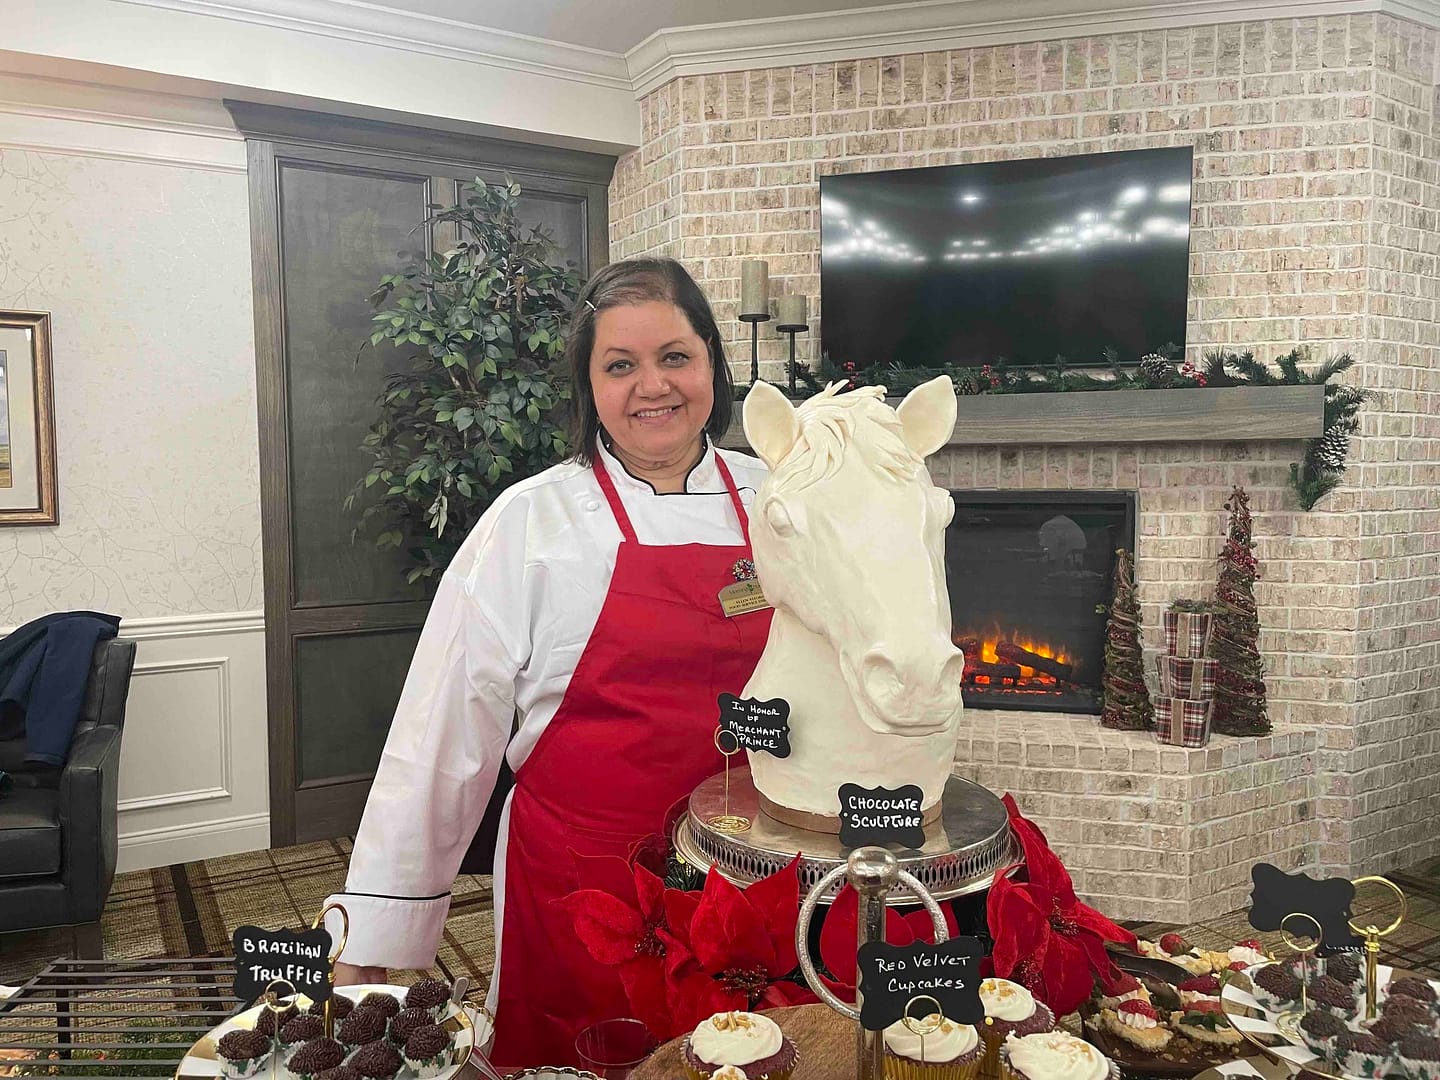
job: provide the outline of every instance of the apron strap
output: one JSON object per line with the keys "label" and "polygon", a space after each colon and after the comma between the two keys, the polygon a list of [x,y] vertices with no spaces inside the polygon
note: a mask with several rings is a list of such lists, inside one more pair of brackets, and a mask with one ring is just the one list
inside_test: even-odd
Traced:
{"label": "apron strap", "polygon": [[[601,458],[598,454],[593,459],[593,471],[625,540],[631,543],[638,543],[630,518]],[[716,452],[715,459],[718,471],[725,485],[737,517],[746,547],[750,547],[750,536],[748,518],[731,473],[723,459]]]}

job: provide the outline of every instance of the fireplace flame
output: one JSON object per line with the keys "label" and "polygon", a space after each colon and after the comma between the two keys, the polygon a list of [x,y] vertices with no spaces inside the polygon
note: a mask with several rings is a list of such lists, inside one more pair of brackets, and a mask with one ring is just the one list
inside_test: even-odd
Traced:
{"label": "fireplace flame", "polygon": [[[1027,634],[1004,630],[996,624],[992,624],[980,631],[958,630],[952,633],[952,641],[958,646],[971,645],[966,651],[967,667],[977,659],[986,664],[1008,663],[998,656],[997,645],[1007,643],[1044,658],[1067,664],[1072,664],[1071,658],[1063,647]],[[1054,676],[1025,665],[1019,665],[1020,681],[1049,685],[1058,683]],[[987,684],[991,681],[989,675],[975,675],[975,681]],[[978,657],[972,656],[973,644],[977,638],[981,644]]]}

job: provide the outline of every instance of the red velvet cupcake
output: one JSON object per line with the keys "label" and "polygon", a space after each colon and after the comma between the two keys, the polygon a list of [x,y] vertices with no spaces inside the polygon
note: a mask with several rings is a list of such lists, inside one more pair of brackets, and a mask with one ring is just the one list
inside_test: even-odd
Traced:
{"label": "red velvet cupcake", "polygon": [[735,1011],[715,1014],[700,1023],[684,1041],[682,1060],[690,1080],[709,1080],[712,1074],[728,1066],[739,1069],[748,1080],[789,1080],[798,1060],[798,1052],[793,1042],[785,1037],[773,1020],[758,1014]]}

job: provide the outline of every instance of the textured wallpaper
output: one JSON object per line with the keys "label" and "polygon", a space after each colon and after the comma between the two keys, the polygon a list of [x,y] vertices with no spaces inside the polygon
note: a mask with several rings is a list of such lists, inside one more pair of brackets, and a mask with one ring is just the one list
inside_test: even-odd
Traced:
{"label": "textured wallpaper", "polygon": [[0,308],[52,312],[60,519],[59,527],[0,527],[0,625],[16,624],[49,611],[89,607],[133,618],[257,610],[262,607],[257,426],[246,177],[238,173],[58,154],[0,149]]}

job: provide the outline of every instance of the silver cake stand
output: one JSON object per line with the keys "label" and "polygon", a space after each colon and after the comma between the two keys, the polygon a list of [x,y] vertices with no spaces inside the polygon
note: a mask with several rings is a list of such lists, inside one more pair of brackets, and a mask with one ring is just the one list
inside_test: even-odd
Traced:
{"label": "silver cake stand", "polygon": [[[800,894],[805,895],[836,869],[845,867],[851,849],[842,846],[837,835],[801,829],[772,819],[761,810],[759,796],[748,769],[731,767],[727,810],[724,772],[703,781],[691,795],[688,812],[677,821],[674,834],[675,853],[688,864],[706,870],[713,864],[723,877],[741,888],[784,868],[799,853]],[[1002,801],[985,788],[958,777],[950,777],[943,792],[941,816],[925,828],[925,843],[918,849],[892,849],[900,868],[917,879],[937,902],[988,889],[996,872],[1021,861]],[[751,827],[741,832],[724,831],[710,824],[726,814],[748,818]],[[844,884],[840,875],[820,894],[819,903],[829,904]],[[898,905],[915,903],[903,892],[889,896],[886,902]]]}

